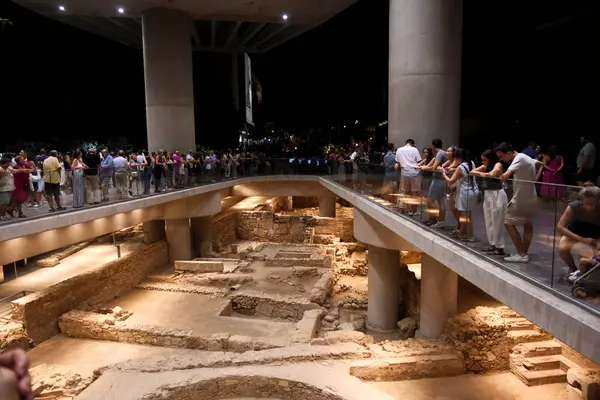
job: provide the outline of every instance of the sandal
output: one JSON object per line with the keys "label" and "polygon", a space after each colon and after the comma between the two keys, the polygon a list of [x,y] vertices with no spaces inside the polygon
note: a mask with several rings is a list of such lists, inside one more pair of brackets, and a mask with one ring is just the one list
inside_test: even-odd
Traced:
{"label": "sandal", "polygon": [[26,218],[27,216],[23,214],[19,214],[18,217],[21,218]]}
{"label": "sandal", "polygon": [[489,253],[495,252],[497,249],[493,246],[489,246],[484,248],[483,247],[482,252]]}
{"label": "sandal", "polygon": [[505,255],[504,249],[502,248],[496,248],[493,253],[495,255],[496,255],[500,256]]}

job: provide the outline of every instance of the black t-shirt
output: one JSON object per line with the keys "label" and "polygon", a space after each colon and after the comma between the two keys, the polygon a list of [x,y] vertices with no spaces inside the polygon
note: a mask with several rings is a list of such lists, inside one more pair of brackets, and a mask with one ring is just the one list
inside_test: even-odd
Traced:
{"label": "black t-shirt", "polygon": [[83,162],[88,168],[84,170],[84,174],[90,176],[94,176],[98,175],[98,168],[101,163],[100,156],[96,153],[92,154],[88,153],[83,157]]}

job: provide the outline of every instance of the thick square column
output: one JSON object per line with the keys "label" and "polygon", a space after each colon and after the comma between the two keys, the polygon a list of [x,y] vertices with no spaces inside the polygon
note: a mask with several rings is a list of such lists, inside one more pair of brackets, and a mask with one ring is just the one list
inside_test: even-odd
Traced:
{"label": "thick square column", "polygon": [[169,254],[169,261],[173,263],[180,260],[188,261],[193,259],[190,224],[190,218],[185,219],[172,219],[166,220],[166,232]]}
{"label": "thick square column", "polygon": [[462,33],[462,0],[390,0],[389,27],[389,125],[388,142],[401,146],[410,138],[415,140],[418,147],[430,147],[433,139],[441,138],[445,146],[459,145]]}
{"label": "thick square column", "polygon": [[144,65],[147,121],[148,151],[155,151],[159,149],[186,152],[196,149],[195,134],[192,55],[191,30],[191,17],[183,11],[172,9],[155,8],[144,11],[142,16]]}
{"label": "thick square column", "polygon": [[162,220],[154,220],[143,222],[144,242],[146,244],[151,244],[165,239],[165,221],[161,219]]}
{"label": "thick square column", "polygon": [[397,328],[399,305],[398,288],[398,284],[400,277],[400,253],[396,250],[391,250],[369,245],[368,248],[368,260],[369,264],[368,275],[368,306],[367,329],[377,333],[387,333],[395,331]]}
{"label": "thick square column", "polygon": [[457,311],[458,275],[453,271],[436,260],[423,253],[421,268],[421,291],[420,320],[418,336],[424,338],[439,338],[443,332],[446,321],[448,318],[455,315]]}
{"label": "thick square column", "polygon": [[191,228],[193,240],[193,248],[196,254],[201,257],[208,257],[212,252],[212,229],[211,225],[212,217],[208,216],[204,217],[191,218]]}
{"label": "thick square column", "polygon": [[335,197],[331,196],[322,196],[318,198],[319,202],[319,216],[321,217],[336,218],[336,201]]}

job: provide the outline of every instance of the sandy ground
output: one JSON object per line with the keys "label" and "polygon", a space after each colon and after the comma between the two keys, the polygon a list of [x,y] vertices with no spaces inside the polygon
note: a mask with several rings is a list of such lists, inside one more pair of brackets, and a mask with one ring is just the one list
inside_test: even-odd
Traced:
{"label": "sandy ground", "polygon": [[454,377],[425,379],[409,381],[393,382],[368,383],[395,398],[409,398],[413,400],[535,400],[564,400],[566,396],[566,383],[560,383],[531,387],[527,387],[510,372],[487,375],[462,375]]}
{"label": "sandy ground", "polygon": [[225,298],[213,298],[205,295],[147,290],[134,290],[121,297],[105,304],[103,307],[111,307],[119,306],[133,313],[125,322],[126,326],[145,325],[155,325],[168,328],[174,328],[193,331],[198,335],[207,335],[215,333],[229,333],[253,337],[276,338],[286,344],[295,328],[295,324],[287,322],[277,322],[259,319],[248,319],[218,316],[229,300]]}

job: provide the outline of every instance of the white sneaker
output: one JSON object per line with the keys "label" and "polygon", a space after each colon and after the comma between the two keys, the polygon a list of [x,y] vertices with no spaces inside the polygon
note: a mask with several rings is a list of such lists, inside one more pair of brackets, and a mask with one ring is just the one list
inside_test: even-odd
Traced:
{"label": "white sneaker", "polygon": [[414,211],[412,215],[413,216],[420,216],[421,214],[421,212],[419,211]]}
{"label": "white sneaker", "polygon": [[434,224],[430,227],[433,228],[440,229],[445,228],[445,223],[441,222],[438,222]]}
{"label": "white sneaker", "polygon": [[569,275],[567,279],[571,282],[574,282],[582,276],[580,275],[582,275],[580,271],[576,271],[570,274]]}
{"label": "white sneaker", "polygon": [[518,254],[515,254],[504,258],[504,261],[511,262],[527,263],[529,261],[529,257],[528,255],[522,256]]}

